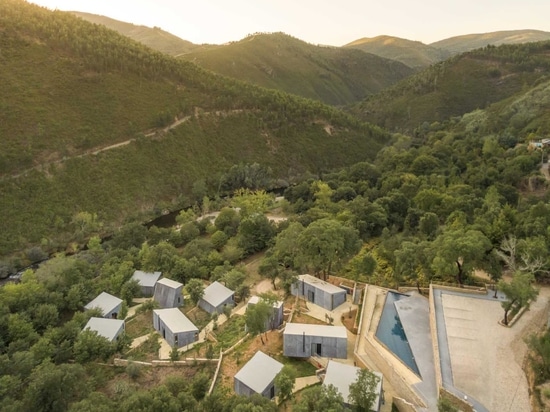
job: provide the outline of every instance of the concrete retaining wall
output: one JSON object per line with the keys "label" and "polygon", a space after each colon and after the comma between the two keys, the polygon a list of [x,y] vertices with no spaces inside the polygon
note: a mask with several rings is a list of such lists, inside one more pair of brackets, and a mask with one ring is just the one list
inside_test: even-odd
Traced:
{"label": "concrete retaining wall", "polygon": [[418,412],[417,408],[413,405],[405,400],[401,398],[394,397],[393,399],[393,403],[397,408],[400,412]]}
{"label": "concrete retaining wall", "polygon": [[439,353],[439,348],[437,334],[437,328],[435,312],[435,304],[433,296],[433,287],[434,286],[430,285],[429,292],[429,315],[430,331],[431,335],[434,358],[434,362],[436,381],[437,386],[439,395],[439,390],[442,386],[442,380],[441,363]]}

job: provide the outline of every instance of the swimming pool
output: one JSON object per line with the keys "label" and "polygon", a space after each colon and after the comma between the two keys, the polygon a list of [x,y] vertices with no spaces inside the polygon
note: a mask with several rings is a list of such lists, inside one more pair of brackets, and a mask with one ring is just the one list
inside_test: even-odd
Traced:
{"label": "swimming pool", "polygon": [[392,292],[388,292],[375,336],[392,352],[400,359],[416,374],[420,377],[421,375],[414,359],[414,356],[410,347],[404,330],[394,303],[399,300],[409,296]]}

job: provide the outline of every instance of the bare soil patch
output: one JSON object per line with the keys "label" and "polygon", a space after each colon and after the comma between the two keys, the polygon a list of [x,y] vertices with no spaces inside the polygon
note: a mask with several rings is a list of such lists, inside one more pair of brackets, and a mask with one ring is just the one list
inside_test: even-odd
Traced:
{"label": "bare soil patch", "polygon": [[256,352],[260,350],[269,356],[282,355],[283,341],[283,335],[277,331],[269,331],[261,336],[252,337],[248,339],[240,345],[231,353],[224,357],[221,368],[220,378],[217,384],[232,390],[234,386],[234,382],[233,378],[238,371],[251,359]]}

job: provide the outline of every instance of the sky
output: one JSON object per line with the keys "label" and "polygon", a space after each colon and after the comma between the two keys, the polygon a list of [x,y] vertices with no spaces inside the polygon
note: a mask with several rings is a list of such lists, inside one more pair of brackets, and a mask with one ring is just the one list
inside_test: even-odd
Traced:
{"label": "sky", "polygon": [[550,0],[320,0],[90,0],[28,0],[33,3],[53,9],[94,13],[134,24],[160,28],[194,44],[221,44],[242,39],[250,34],[258,32],[282,32],[312,44],[341,46],[361,38],[387,35],[420,41],[427,44],[458,35],[506,30],[531,29],[550,31]]}

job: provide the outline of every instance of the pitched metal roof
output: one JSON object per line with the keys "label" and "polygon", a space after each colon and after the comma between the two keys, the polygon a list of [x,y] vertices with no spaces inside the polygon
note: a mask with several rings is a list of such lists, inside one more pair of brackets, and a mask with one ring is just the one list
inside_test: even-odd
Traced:
{"label": "pitched metal roof", "polygon": [[157,281],[158,281],[162,274],[161,272],[145,272],[140,270],[136,270],[133,274],[131,278],[132,280],[136,280],[140,286],[149,287],[153,287]]}
{"label": "pitched metal roof", "polygon": [[204,293],[202,299],[214,307],[218,307],[222,303],[234,294],[234,292],[220,283],[216,281],[204,289]]}
{"label": "pitched metal roof", "polygon": [[273,380],[283,367],[283,364],[260,351],[258,351],[239,371],[234,378],[238,380],[256,392],[261,394]]}
{"label": "pitched metal roof", "polygon": [[93,300],[86,305],[85,304],[85,309],[89,310],[95,308],[101,309],[104,315],[109,313],[122,303],[122,299],[109,294],[110,293],[103,292]]}
{"label": "pitched metal roof", "polygon": [[169,329],[174,333],[189,332],[193,331],[198,332],[198,328],[177,308],[168,308],[164,309],[155,309],[154,311]]}
{"label": "pitched metal roof", "polygon": [[302,281],[326,292],[332,294],[336,293],[347,292],[345,290],[328,282],[322,280],[313,276],[308,274],[298,276],[299,281]]}
{"label": "pitched metal roof", "polygon": [[114,319],[110,319],[95,317],[91,317],[86,325],[83,330],[89,329],[98,333],[98,335],[102,336],[106,338],[110,341],[114,341],[117,335],[121,328],[124,324],[124,320]]}
{"label": "pitched metal roof", "polygon": [[183,284],[179,282],[166,278],[162,278],[155,283],[159,284],[164,285],[171,288],[176,289],[183,287]]}
{"label": "pitched metal roof", "polygon": [[284,331],[284,335],[300,335],[304,334],[308,336],[321,336],[326,337],[347,338],[346,328],[343,326],[319,325],[310,324],[294,323],[287,323]]}

